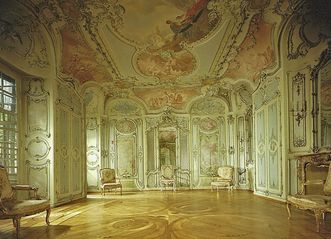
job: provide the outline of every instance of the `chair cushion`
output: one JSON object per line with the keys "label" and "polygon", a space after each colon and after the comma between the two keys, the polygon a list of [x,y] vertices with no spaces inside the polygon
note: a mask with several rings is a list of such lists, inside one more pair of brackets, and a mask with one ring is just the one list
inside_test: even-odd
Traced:
{"label": "chair cushion", "polygon": [[298,195],[294,196],[289,196],[287,197],[287,201],[292,204],[302,208],[313,209],[323,209],[327,208],[331,206],[331,197],[320,195]]}
{"label": "chair cushion", "polygon": [[6,169],[4,167],[0,167],[0,197],[2,201],[10,200],[11,199],[13,195],[13,191],[10,183]]}
{"label": "chair cushion", "polygon": [[[49,201],[47,200],[27,200],[17,201],[13,200],[15,201],[8,201],[3,203],[5,208],[7,209],[5,215],[11,216],[18,215],[30,215],[45,210],[50,207]],[[0,215],[4,215],[2,214],[0,213]]]}
{"label": "chair cushion", "polygon": [[212,187],[213,186],[220,187],[226,187],[230,186],[230,182],[228,181],[213,181],[215,182],[211,182]]}
{"label": "chair cushion", "polygon": [[101,185],[102,188],[109,187],[121,187],[122,186],[121,183],[105,183]]}

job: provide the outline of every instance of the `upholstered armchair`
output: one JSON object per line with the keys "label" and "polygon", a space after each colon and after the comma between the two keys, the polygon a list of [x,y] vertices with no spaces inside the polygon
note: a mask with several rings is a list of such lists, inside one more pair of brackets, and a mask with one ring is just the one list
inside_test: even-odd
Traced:
{"label": "upholstered armchair", "polygon": [[294,196],[289,195],[287,198],[287,203],[288,219],[291,219],[290,204],[300,209],[313,211],[315,216],[316,226],[316,231],[319,232],[320,230],[320,224],[322,217],[324,220],[324,216],[326,212],[331,212],[331,163],[330,163],[326,180],[315,180],[311,182],[306,182],[305,185],[319,184],[323,184],[324,195],[292,195]]}
{"label": "upholstered armchair", "polygon": [[217,176],[214,176],[211,183],[211,189],[214,190],[212,189],[216,188],[217,192],[219,188],[227,188],[228,190],[232,190],[233,188],[234,182],[233,178],[234,174],[234,168],[231,166],[222,166],[220,167],[219,167],[217,172]]}
{"label": "upholstered armchair", "polygon": [[115,189],[115,190],[119,188],[120,190],[121,196],[122,194],[122,185],[120,179],[116,177],[116,174],[115,169],[109,168],[101,168],[99,174],[100,172],[100,180],[101,182],[100,186],[101,194],[105,195],[105,190],[110,190]]}
{"label": "upholstered armchair", "polygon": [[176,174],[175,169],[176,169],[174,165],[163,165],[161,166],[160,175],[160,181],[161,190],[162,192],[164,186],[165,188],[165,190],[168,185],[171,185],[173,189],[173,191],[176,191]]}
{"label": "upholstered armchair", "polygon": [[[50,204],[48,200],[41,200],[37,193],[38,188],[33,187],[28,185],[21,185],[11,186],[6,169],[2,166],[0,166],[0,219],[13,219],[13,224],[16,229],[16,237],[19,238],[20,222],[21,217],[27,216],[35,214],[46,211],[46,222],[49,226]],[[34,199],[24,200],[17,200],[14,191],[21,190],[28,191],[30,196],[32,190]]]}

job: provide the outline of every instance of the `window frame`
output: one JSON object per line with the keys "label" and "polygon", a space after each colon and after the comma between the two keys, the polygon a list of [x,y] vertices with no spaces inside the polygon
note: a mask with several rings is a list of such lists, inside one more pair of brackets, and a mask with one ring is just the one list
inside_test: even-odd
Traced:
{"label": "window frame", "polygon": [[0,68],[0,133],[3,133],[0,136],[0,164],[5,166],[8,172],[11,183],[18,183],[20,174],[19,172],[20,168],[19,155],[19,135],[20,137],[19,130],[20,127],[19,122],[19,93],[18,95],[19,82],[16,77],[8,74]]}

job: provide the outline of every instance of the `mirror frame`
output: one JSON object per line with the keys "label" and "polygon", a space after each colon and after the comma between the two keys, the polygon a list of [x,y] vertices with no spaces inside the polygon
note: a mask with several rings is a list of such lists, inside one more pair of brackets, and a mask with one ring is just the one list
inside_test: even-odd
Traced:
{"label": "mirror frame", "polygon": [[320,108],[319,101],[319,90],[320,92],[319,85],[319,74],[321,69],[328,64],[328,63],[331,59],[331,41],[329,42],[328,43],[328,48],[323,51],[320,56],[318,64],[314,66],[311,73],[312,87],[312,109],[313,127],[312,131],[313,135],[313,145],[312,149],[315,154],[323,149],[323,147],[321,144],[320,133],[319,134],[320,128],[320,123],[319,106]]}

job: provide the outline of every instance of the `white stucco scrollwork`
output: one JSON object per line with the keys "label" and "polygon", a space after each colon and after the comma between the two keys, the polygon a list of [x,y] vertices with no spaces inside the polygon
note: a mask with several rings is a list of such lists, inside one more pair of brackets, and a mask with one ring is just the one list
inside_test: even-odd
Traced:
{"label": "white stucco scrollwork", "polygon": [[39,161],[45,159],[48,155],[51,148],[47,140],[43,138],[37,137],[33,139],[27,144],[26,148],[25,148],[31,158],[37,161]]}

